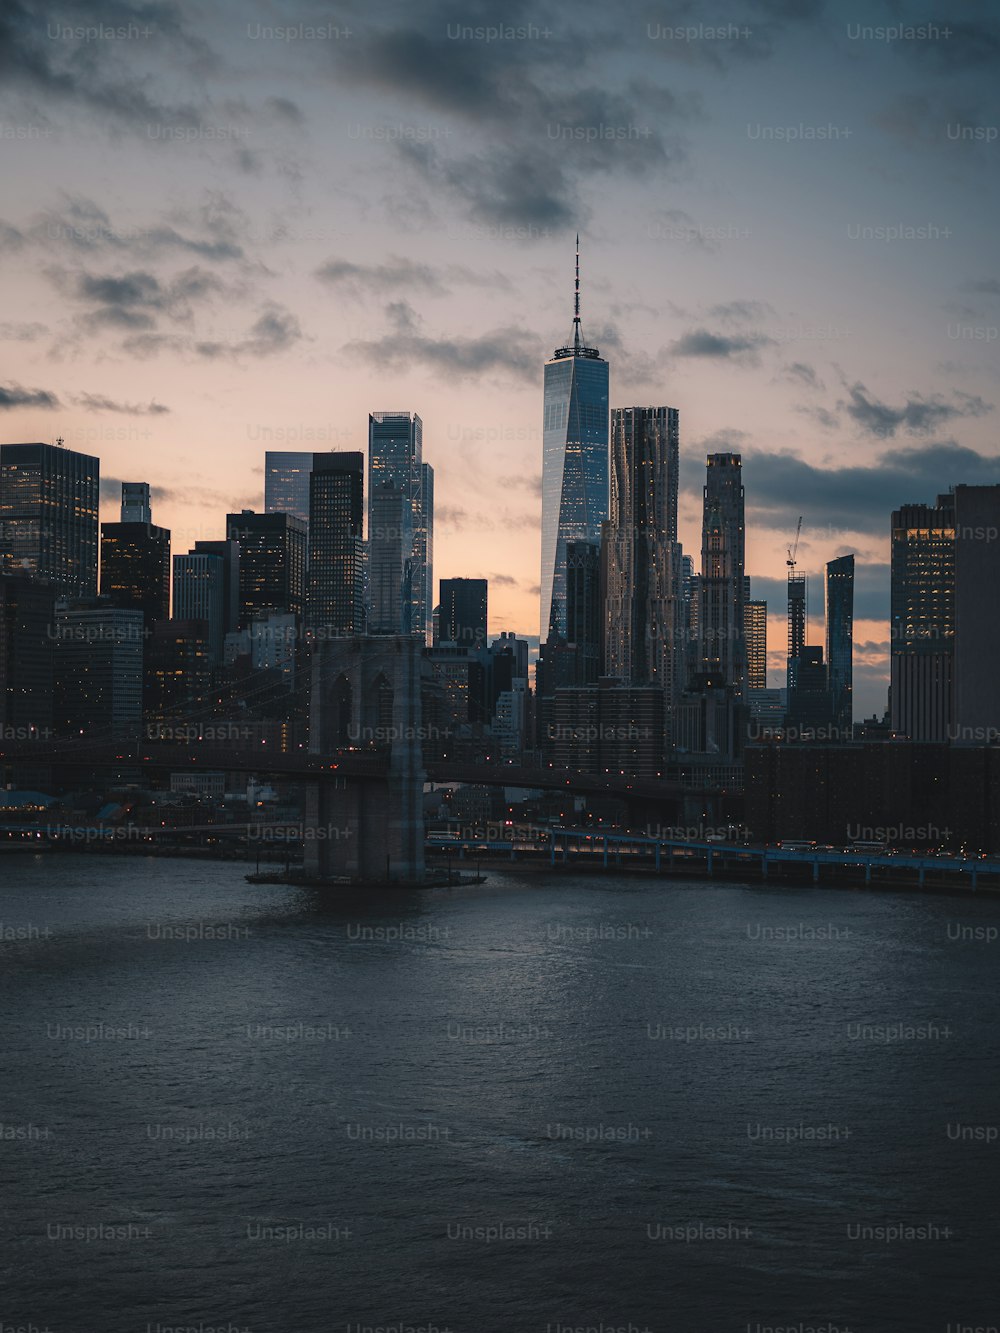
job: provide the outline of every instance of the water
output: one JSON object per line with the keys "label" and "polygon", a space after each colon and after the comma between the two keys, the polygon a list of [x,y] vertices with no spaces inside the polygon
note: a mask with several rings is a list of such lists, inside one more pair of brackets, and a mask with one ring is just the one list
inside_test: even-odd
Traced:
{"label": "water", "polygon": [[[239,864],[55,855],[5,858],[0,869],[2,1077],[0,1320],[54,1332],[195,1327],[304,1333],[373,1326],[504,1333],[582,1326],[714,1333],[798,1324],[880,1332],[995,1324],[996,1165],[997,948],[999,902],[831,890],[500,873],[478,888],[322,901],[308,891],[246,884]],[[927,1228],[894,1241],[860,1227]],[[862,1024],[916,1028],[894,1041]]]}

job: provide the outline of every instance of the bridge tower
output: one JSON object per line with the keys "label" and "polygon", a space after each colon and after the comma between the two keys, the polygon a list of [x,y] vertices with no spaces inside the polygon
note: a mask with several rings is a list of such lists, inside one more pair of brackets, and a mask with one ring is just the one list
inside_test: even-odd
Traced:
{"label": "bridge tower", "polygon": [[372,745],[388,759],[384,776],[356,779],[324,779],[307,787],[304,862],[306,873],[317,878],[344,877],[360,882],[422,883],[424,874],[423,763],[421,748],[421,680],[422,639],[400,636],[358,636],[320,642],[313,651],[309,735],[309,753],[334,757],[336,751],[355,746],[369,752]]}

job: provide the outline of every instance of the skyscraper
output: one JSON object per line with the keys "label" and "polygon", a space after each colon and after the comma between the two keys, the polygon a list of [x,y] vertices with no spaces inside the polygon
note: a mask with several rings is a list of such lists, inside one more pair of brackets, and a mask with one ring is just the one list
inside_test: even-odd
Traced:
{"label": "skyscraper", "polygon": [[746,600],[744,611],[745,634],[747,649],[747,687],[750,692],[767,689],[767,601],[758,599]]}
{"label": "skyscraper", "polygon": [[360,451],[314,454],[310,484],[309,557],[307,624],[315,636],[329,636],[365,633],[364,598],[363,490],[364,458]]}
{"label": "skyscraper", "polygon": [[660,685],[671,704],[684,683],[680,607],[681,552],[677,540],[679,417],[676,409],[664,407],[614,409],[611,416],[611,460],[610,515],[606,528],[605,674],[632,685]]}
{"label": "skyscraper", "polygon": [[145,483],[122,483],[121,520],[116,523],[104,523],[101,528],[101,560],[100,591],[117,609],[142,611],[145,625],[168,618],[170,607],[170,531],[152,523],[149,499],[149,486]]}
{"label": "skyscraper", "polygon": [[439,642],[458,644],[467,648],[480,649],[486,647],[488,598],[488,582],[484,579],[455,578],[440,580]]}
{"label": "skyscraper", "polygon": [[99,476],[99,459],[63,447],[61,438],[55,446],[39,443],[0,445],[0,573],[27,575],[46,580],[61,593],[78,598],[97,595]]}
{"label": "skyscraper", "polygon": [[368,617],[369,631],[374,634],[410,634],[413,611],[413,579],[420,576],[413,554],[412,510],[408,493],[390,478],[386,478],[369,498],[368,568]]}
{"label": "skyscraper", "polygon": [[310,491],[310,477],[314,456],[312,452],[265,451],[265,482],[264,505],[266,513],[287,512],[305,522],[309,521]]}
{"label": "skyscraper", "polygon": [[855,558],[852,553],[829,561],[826,566],[825,600],[826,606],[826,657],[833,724],[840,739],[850,739],[852,734],[853,714],[853,615]]}
{"label": "skyscraper", "polygon": [[951,739],[958,743],[983,745],[1000,741],[1000,620],[994,610],[1000,581],[1000,485],[984,486],[955,485],[954,492],[955,532],[954,711]]}
{"label": "skyscraper", "polygon": [[257,612],[286,611],[301,615],[304,608],[306,548],[306,522],[283,511],[270,514],[260,514],[248,509],[238,514],[227,514],[227,539],[239,542],[240,621],[245,627]]}
{"label": "skyscraper", "polygon": [[422,521],[417,530],[415,552],[418,571],[422,566],[424,574],[423,610],[418,610],[414,626],[414,633],[420,634],[420,626],[423,625],[425,642],[431,640],[431,621],[434,603],[433,590],[434,512],[434,471],[432,466],[425,462],[422,466]]}
{"label": "skyscraper", "polygon": [[186,555],[180,554],[173,557],[174,617],[176,621],[204,621],[207,627],[207,650],[211,662],[216,665],[221,663],[225,631],[225,573],[223,557],[217,554],[192,552]]}
{"label": "skyscraper", "polygon": [[152,523],[151,511],[150,488],[149,484],[144,482],[122,482],[120,518],[121,523]]}
{"label": "skyscraper", "polygon": [[[376,412],[369,415],[368,498],[368,515],[370,572],[378,567],[381,559],[372,536],[373,529],[394,529],[403,525],[396,521],[375,521],[374,507],[388,508],[383,502],[385,484],[389,483],[403,493],[409,508],[410,531],[404,556],[410,567],[401,577],[409,586],[410,611],[407,632],[426,640],[433,604],[429,572],[433,546],[433,471],[422,463],[422,420],[415,412]],[[396,543],[398,536],[388,536],[386,540]],[[425,483],[429,483],[430,496],[425,495]],[[375,605],[374,589],[370,598]]]}
{"label": "skyscraper", "polygon": [[793,663],[801,658],[805,646],[807,619],[807,588],[806,575],[797,572],[793,566],[787,575],[787,633],[786,688],[790,691],[793,687]]}
{"label": "skyscraper", "polygon": [[732,452],[708,455],[706,484],[703,493],[702,564],[698,588],[699,600],[698,628],[700,641],[698,671],[732,689],[737,699],[745,695],[747,662],[744,614],[745,591],[745,527],[741,456]]}
{"label": "skyscraper", "polygon": [[567,641],[576,651],[577,658],[576,685],[594,685],[602,673],[603,625],[602,571],[601,548],[594,542],[575,541],[567,543]]}
{"label": "skyscraper", "polygon": [[955,619],[955,504],[953,495],[940,495],[935,506],[909,504],[893,512],[891,522],[891,619],[890,623],[891,731],[914,741],[946,741],[952,721]]}
{"label": "skyscraper", "polygon": [[544,402],[541,563],[541,639],[566,638],[566,544],[571,541],[600,542],[602,522],[608,517],[608,443],[609,367],[596,348],[584,345],[580,316],[579,242],[577,237],[576,271],[572,346],[558,347],[544,368]]}

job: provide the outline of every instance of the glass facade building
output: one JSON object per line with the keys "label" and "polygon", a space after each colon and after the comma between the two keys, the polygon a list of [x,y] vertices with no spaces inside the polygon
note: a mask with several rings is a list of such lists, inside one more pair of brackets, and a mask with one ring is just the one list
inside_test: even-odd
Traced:
{"label": "glass facade building", "polygon": [[314,456],[312,452],[276,451],[265,451],[265,487],[264,508],[266,513],[287,512],[305,522],[309,521],[310,489],[310,478]]}
{"label": "glass facade building", "polygon": [[577,251],[576,296],[572,345],[558,348],[544,368],[540,639],[565,638],[567,633],[567,542],[600,542],[602,522],[608,518],[609,366],[596,349],[583,344],[579,311],[579,255]]}
{"label": "glass facade building", "polygon": [[940,495],[935,506],[909,504],[893,512],[891,522],[890,695],[892,732],[914,741],[944,741],[948,737],[953,711],[955,619],[955,508],[953,495]]}
{"label": "glass facade building", "polygon": [[0,444],[0,572],[43,579],[63,594],[84,598],[97,594],[98,556],[99,459],[61,447],[61,439],[55,446],[42,443]]}
{"label": "glass facade building", "polygon": [[314,635],[321,637],[365,633],[364,592],[363,494],[364,458],[360,451],[315,454],[310,486],[309,563],[307,609],[307,626]]}
{"label": "glass facade building", "polygon": [[[422,420],[416,413],[383,411],[369,414],[368,489],[368,543],[370,574],[395,558],[394,551],[379,552],[380,531],[386,531],[385,541],[395,548],[400,539],[393,532],[400,524],[375,517],[376,507],[386,510],[385,493],[387,484],[403,492],[409,507],[411,529],[403,555],[408,565],[400,574],[401,586],[408,587],[409,615],[401,614],[398,628],[381,632],[411,633],[427,642],[432,615],[433,474],[422,458]],[[372,586],[372,607],[376,611],[376,591]]]}
{"label": "glass facade building", "polygon": [[833,725],[838,728],[841,739],[851,739],[853,719],[853,619],[855,558],[852,553],[829,561],[826,566],[825,600],[826,604],[826,656]]}

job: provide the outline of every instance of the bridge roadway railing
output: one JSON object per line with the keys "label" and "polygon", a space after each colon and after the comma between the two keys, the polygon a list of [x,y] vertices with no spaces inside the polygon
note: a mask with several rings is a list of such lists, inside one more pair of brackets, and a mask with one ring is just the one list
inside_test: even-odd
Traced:
{"label": "bridge roadway railing", "polygon": [[1000,876],[1000,860],[900,853],[877,854],[868,852],[796,850],[741,844],[654,838],[630,834],[553,828],[548,841],[479,839],[428,840],[428,849],[458,851],[462,858],[470,852],[506,852],[515,860],[517,853],[547,853],[551,864],[568,861],[572,855],[600,858],[605,866],[629,851],[651,861],[657,870],[678,870],[681,857],[703,861],[709,877],[718,869],[754,867],[765,880],[771,865],[800,867],[811,871],[813,882],[819,882],[822,867],[863,869],[866,884],[871,883],[874,870],[915,870],[918,884],[923,885],[928,875],[935,876],[954,871],[968,878],[973,889],[982,875]]}

